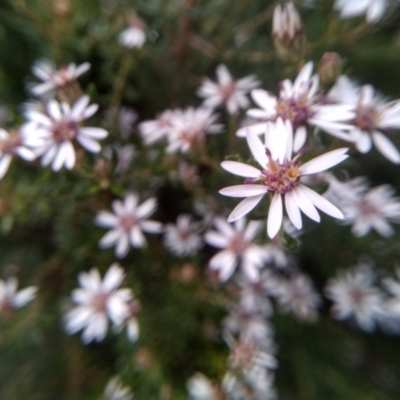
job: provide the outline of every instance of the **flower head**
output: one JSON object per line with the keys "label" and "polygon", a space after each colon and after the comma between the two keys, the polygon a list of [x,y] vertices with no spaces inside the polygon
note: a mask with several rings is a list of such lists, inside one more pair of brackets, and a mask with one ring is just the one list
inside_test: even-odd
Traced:
{"label": "flower head", "polygon": [[23,307],[33,299],[35,298],[38,288],[33,286],[17,291],[18,281],[16,277],[12,277],[7,279],[7,281],[0,280],[0,313],[3,312],[4,313],[11,312],[16,309]]}
{"label": "flower head", "polygon": [[347,76],[341,76],[334,87],[330,91],[329,95],[331,99],[342,103],[346,103],[353,106],[355,111],[355,117],[350,121],[351,127],[349,134],[357,149],[364,154],[371,150],[372,142],[380,152],[388,159],[394,163],[400,164],[400,153],[394,145],[382,132],[389,133],[391,130],[400,128],[400,101],[385,102],[381,95],[377,94],[372,86],[366,84],[360,88],[353,84]]}
{"label": "flower head", "polygon": [[155,198],[151,198],[138,205],[139,199],[137,193],[131,193],[126,195],[123,201],[119,200],[113,200],[112,205],[113,213],[106,211],[100,211],[97,215],[95,220],[96,224],[102,227],[111,229],[101,240],[99,244],[101,248],[106,248],[116,245],[115,253],[118,258],[124,257],[129,251],[130,244],[135,248],[141,248],[146,244],[146,240],[142,232],[153,233],[162,233],[162,223],[146,219],[157,209],[157,203]]}
{"label": "flower head", "polygon": [[336,218],[343,219],[343,215],[340,210],[324,198],[301,183],[303,176],[323,171],[339,163],[348,157],[345,153],[349,149],[343,148],[329,152],[303,164],[299,160],[301,153],[292,158],[293,141],[291,125],[288,121],[284,122],[279,118],[275,128],[269,129],[266,135],[266,150],[258,135],[250,132],[247,137],[247,142],[254,157],[261,166],[261,170],[243,163],[231,161],[225,161],[220,164],[225,170],[239,176],[247,178],[243,185],[233,186],[220,190],[221,194],[232,197],[246,197],[231,213],[227,221],[232,222],[241,218],[249,212],[259,203],[266,193],[270,193],[272,198],[268,215],[267,231],[270,238],[274,238],[282,225],[283,213],[283,199],[290,220],[297,229],[302,229],[302,222],[300,210],[313,220],[320,222],[320,217],[315,207]]}
{"label": "flower head", "polygon": [[74,63],[71,63],[57,70],[53,64],[48,60],[40,60],[35,63],[32,68],[33,74],[44,82],[43,83],[34,85],[31,88],[32,93],[37,96],[41,96],[52,90],[62,90],[74,85],[78,77],[90,69],[90,63],[86,62],[78,66]]}
{"label": "flower head", "polygon": [[26,116],[29,121],[21,128],[21,132],[31,143],[34,138],[42,140],[39,142],[32,143],[31,146],[35,154],[42,157],[42,165],[45,166],[51,164],[54,171],[58,171],[64,166],[70,170],[75,166],[76,157],[73,143],[77,142],[88,151],[93,153],[97,153],[102,149],[97,140],[104,139],[107,135],[107,131],[101,128],[93,127],[83,127],[82,122],[86,119],[90,118],[97,110],[98,106],[95,104],[89,105],[89,96],[83,96],[71,107],[65,102],[60,103],[55,100],[50,100],[47,105],[46,112],[42,112],[31,110],[26,112]]}
{"label": "flower head", "polygon": [[265,133],[269,121],[276,125],[279,120],[288,121],[291,123],[295,131],[293,149],[298,152],[306,142],[307,132],[307,126],[312,125],[318,127],[335,136],[348,141],[352,139],[345,132],[352,127],[346,122],[354,117],[353,106],[345,104],[326,104],[322,97],[318,92],[319,83],[319,79],[318,75],[312,76],[313,64],[310,62],[303,67],[293,84],[289,79],[281,82],[280,96],[277,97],[270,93],[260,89],[256,89],[251,92],[251,96],[254,101],[260,108],[247,110],[247,114],[251,117],[255,118],[258,122],[251,126],[239,129],[237,136],[246,136],[248,131],[260,134]]}
{"label": "flower head", "polygon": [[111,321],[114,325],[119,326],[124,323],[129,316],[129,303],[133,297],[133,292],[129,289],[118,289],[122,282],[125,276],[123,269],[118,264],[114,263],[108,270],[102,280],[100,274],[96,268],[92,268],[88,273],[84,272],[80,273],[78,278],[81,288],[73,290],[71,297],[73,301],[76,305],[65,315],[65,328],[68,334],[73,334],[83,329],[82,340],[85,344],[95,341],[100,341],[104,339],[108,329],[108,322]]}
{"label": "flower head", "polygon": [[129,27],[120,33],[119,38],[119,43],[123,46],[127,48],[142,48],[146,40],[145,25],[143,21],[139,17],[134,17]]}
{"label": "flower head", "polygon": [[225,65],[222,64],[217,67],[216,73],[217,77],[217,82],[214,82],[206,78],[197,93],[199,97],[204,98],[203,106],[213,108],[217,107],[224,104],[230,114],[236,114],[241,109],[248,108],[249,102],[247,95],[251,90],[260,85],[253,75],[234,81],[228,69]]}

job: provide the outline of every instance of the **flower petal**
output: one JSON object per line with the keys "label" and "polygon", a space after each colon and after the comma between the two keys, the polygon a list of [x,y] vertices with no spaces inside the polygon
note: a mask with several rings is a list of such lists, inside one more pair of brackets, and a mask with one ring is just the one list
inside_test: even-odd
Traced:
{"label": "flower petal", "polygon": [[267,231],[269,238],[273,239],[279,231],[282,224],[283,214],[282,198],[279,193],[275,193],[270,205],[268,216],[267,225]]}
{"label": "flower petal", "polygon": [[343,153],[345,153],[348,151],[348,148],[340,148],[324,154],[313,159],[307,162],[299,167],[299,171],[304,175],[317,173],[325,170],[330,168],[339,163],[348,157],[348,155]]}
{"label": "flower petal", "polygon": [[261,195],[263,195],[268,192],[268,188],[266,186],[253,184],[245,184],[243,185],[237,185],[224,188],[219,191],[220,194],[231,197],[251,197]]}
{"label": "flower petal", "polygon": [[400,164],[400,154],[398,150],[394,145],[386,136],[381,133],[377,131],[373,133],[372,138],[374,143],[377,148],[385,157],[391,161],[396,164]]}
{"label": "flower petal", "polygon": [[260,194],[260,195],[249,197],[241,201],[235,208],[231,213],[228,218],[228,222],[233,222],[242,217],[251,211],[260,202],[264,195],[265,194]]}
{"label": "flower petal", "polygon": [[221,167],[227,171],[238,176],[255,178],[260,177],[261,171],[254,167],[240,162],[230,161],[224,161],[221,163]]}

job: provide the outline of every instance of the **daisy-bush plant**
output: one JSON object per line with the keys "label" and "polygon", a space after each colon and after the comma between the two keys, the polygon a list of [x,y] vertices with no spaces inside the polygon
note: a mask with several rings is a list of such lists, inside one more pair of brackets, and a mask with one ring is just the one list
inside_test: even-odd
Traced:
{"label": "daisy-bush plant", "polygon": [[400,220],[400,93],[398,61],[398,2],[381,0],[316,0],[269,2],[121,0],[95,2],[6,0],[0,7],[0,232],[0,399],[121,400],[184,400],[370,399],[397,400],[400,392],[400,278],[398,237]]}

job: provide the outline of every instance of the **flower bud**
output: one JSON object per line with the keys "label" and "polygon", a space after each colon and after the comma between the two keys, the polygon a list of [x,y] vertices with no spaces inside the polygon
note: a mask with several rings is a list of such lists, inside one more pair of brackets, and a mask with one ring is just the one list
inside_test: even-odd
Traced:
{"label": "flower bud", "polygon": [[282,7],[279,5],[275,8],[273,16],[273,26],[272,35],[274,40],[274,44],[279,57],[284,61],[298,61],[302,59],[304,55],[305,39],[299,14],[298,13],[292,2],[291,2]]}
{"label": "flower bud", "polygon": [[318,68],[318,72],[320,76],[321,82],[324,84],[330,84],[336,81],[336,80],[341,74],[342,59],[339,54],[332,52],[328,52],[323,54],[319,63]]}

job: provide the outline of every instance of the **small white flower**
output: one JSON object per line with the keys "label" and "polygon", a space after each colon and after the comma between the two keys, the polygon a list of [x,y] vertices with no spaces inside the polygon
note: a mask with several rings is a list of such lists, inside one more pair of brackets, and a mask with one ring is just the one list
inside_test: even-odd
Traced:
{"label": "small white flower", "polygon": [[335,3],[334,8],[340,12],[342,18],[348,18],[355,17],[361,15],[365,13],[367,22],[372,23],[379,21],[385,12],[387,7],[387,0],[336,0]]}
{"label": "small white flower", "polygon": [[348,319],[354,317],[358,325],[365,331],[369,332],[373,330],[382,313],[383,295],[379,289],[374,284],[374,276],[370,268],[365,266],[358,266],[350,271],[346,271],[342,273],[336,278],[329,280],[325,290],[326,296],[334,303],[331,311],[334,318],[340,320]]}
{"label": "small white flower", "polygon": [[259,86],[259,83],[254,76],[250,76],[234,81],[228,69],[225,65],[222,64],[218,66],[216,71],[217,79],[216,83],[207,78],[203,81],[202,85],[197,92],[198,96],[204,99],[203,106],[207,107],[214,108],[224,104],[230,114],[236,114],[241,109],[248,108],[249,102],[247,95],[251,90]]}
{"label": "small white flower", "polygon": [[200,373],[197,373],[191,377],[187,382],[186,386],[190,397],[194,400],[219,400],[220,398],[218,394],[217,389],[207,377]]}
{"label": "small white flower", "polygon": [[389,185],[383,185],[370,189],[367,181],[363,178],[357,178],[342,184],[337,180],[331,188],[329,194],[334,202],[340,207],[345,217],[343,223],[348,225],[352,224],[352,233],[357,237],[362,237],[366,235],[373,229],[384,237],[391,237],[395,232],[389,223],[400,223],[400,202],[398,198],[394,196],[394,188]]}
{"label": "small white flower", "polygon": [[89,105],[89,96],[83,96],[71,107],[65,102],[60,103],[55,100],[50,100],[47,105],[47,113],[30,110],[25,113],[28,121],[21,129],[21,133],[30,141],[36,138],[42,141],[39,143],[32,143],[31,146],[36,155],[42,157],[41,161],[43,166],[47,166],[51,163],[53,171],[58,171],[64,166],[70,170],[75,166],[76,157],[73,143],[77,142],[88,151],[94,153],[98,153],[101,149],[101,145],[96,141],[103,139],[107,136],[107,131],[101,128],[93,127],[85,127],[81,126],[82,122],[86,119],[90,118],[97,110],[98,106],[95,104]]}
{"label": "small white flower", "polygon": [[122,282],[125,276],[123,269],[117,263],[112,264],[102,280],[99,271],[93,267],[88,273],[83,272],[78,275],[78,281],[82,287],[73,291],[71,297],[76,306],[65,315],[65,328],[68,334],[73,334],[83,329],[82,339],[83,343],[87,344],[93,341],[102,341],[106,335],[108,328],[108,322],[111,321],[114,325],[119,326],[124,323],[129,316],[129,303],[134,296],[130,288],[118,289]]}
{"label": "small white flower", "polygon": [[161,233],[163,228],[160,222],[150,220],[146,219],[153,214],[157,207],[157,203],[155,198],[151,198],[139,205],[138,203],[139,199],[137,193],[131,193],[126,195],[123,201],[119,200],[113,200],[112,205],[113,213],[106,211],[101,211],[97,214],[95,222],[100,227],[111,229],[101,240],[99,244],[101,248],[107,248],[116,245],[115,253],[118,258],[122,258],[128,253],[130,245],[135,248],[141,248],[146,244],[146,240],[142,232],[151,233]]}
{"label": "small white flower", "polygon": [[56,89],[65,88],[75,82],[78,77],[90,69],[90,63],[87,62],[77,66],[73,62],[67,65],[58,70],[55,67],[49,60],[39,60],[33,65],[32,70],[33,74],[44,82],[36,85],[32,85],[31,90],[34,95],[41,96],[50,91]]}
{"label": "small white flower", "polygon": [[37,296],[36,295],[38,288],[33,286],[17,291],[18,284],[18,280],[14,277],[10,277],[6,281],[0,280],[0,313],[2,312],[7,313],[24,306]]}
{"label": "small white flower", "polygon": [[400,129],[400,101],[384,102],[382,96],[376,93],[374,89],[371,85],[365,85],[360,88],[353,84],[347,76],[341,76],[334,87],[330,90],[329,97],[333,100],[354,106],[355,116],[351,121],[351,129],[349,133],[357,148],[360,152],[365,153],[369,152],[373,143],[380,152],[388,159],[394,163],[400,164],[400,153],[394,145],[382,132],[389,132],[394,129]]}
{"label": "small white flower", "polygon": [[119,38],[119,43],[123,46],[130,49],[135,48],[142,48],[146,40],[146,34],[144,29],[145,27],[143,22],[139,18],[135,18],[135,19],[131,26],[126,29],[120,33]]}
{"label": "small white flower", "polygon": [[347,122],[354,117],[353,106],[346,104],[326,104],[326,102],[321,102],[321,97],[318,93],[319,81],[318,75],[312,76],[313,64],[309,61],[300,72],[294,83],[289,80],[281,81],[281,89],[279,98],[268,92],[260,89],[256,89],[251,92],[251,96],[254,101],[260,108],[247,110],[247,114],[258,121],[254,125],[239,129],[236,135],[244,137],[248,131],[263,135],[268,127],[268,122],[275,124],[281,119],[284,121],[290,121],[295,131],[293,147],[295,152],[299,151],[305,144],[307,136],[307,126],[310,125],[317,127],[341,139],[350,141],[351,139],[346,132],[352,127]]}
{"label": "small white flower", "polygon": [[176,224],[166,224],[164,240],[165,245],[172,253],[178,257],[194,256],[203,245],[202,240],[198,233],[199,228],[199,224],[192,221],[191,216],[183,214],[178,216]]}
{"label": "small white flower", "polygon": [[119,377],[115,376],[109,380],[104,391],[102,400],[132,400],[133,396],[130,388],[123,386]]}
{"label": "small white flower", "polygon": [[180,110],[170,110],[168,109],[163,112],[154,120],[147,120],[139,123],[138,128],[145,145],[150,145],[163,138],[167,136],[171,130],[174,123],[174,119],[179,117],[182,111]]}
{"label": "small white flower", "polygon": [[288,313],[292,313],[297,317],[303,320],[310,321],[314,321],[317,317],[317,310],[321,300],[320,297],[314,288],[310,278],[302,274],[298,274],[287,280],[280,280],[275,289],[274,294],[283,312]]}
{"label": "small white flower", "polygon": [[189,152],[194,147],[201,144],[204,141],[207,134],[217,134],[222,132],[222,125],[216,123],[218,117],[211,109],[203,107],[195,108],[189,107],[183,110],[172,119],[172,125],[167,134],[168,145],[166,151],[173,154],[178,152],[185,153]]}
{"label": "small white flower", "polygon": [[223,219],[218,217],[214,219],[214,225],[218,231],[210,231],[206,233],[204,238],[207,244],[219,248],[223,249],[211,258],[209,265],[211,269],[218,270],[220,280],[225,281],[232,275],[235,269],[239,262],[243,272],[249,280],[256,281],[259,279],[259,269],[263,267],[266,256],[265,251],[262,246],[252,243],[261,229],[262,223],[258,221],[250,221],[247,225],[245,218],[237,220],[234,225],[230,225]]}
{"label": "small white flower", "polygon": [[2,179],[6,173],[13,158],[18,155],[20,157],[28,161],[32,161],[35,157],[35,155],[31,149],[29,149],[29,145],[36,144],[40,144],[43,142],[38,138],[33,138],[25,137],[24,133],[12,132],[10,133],[3,129],[0,129],[0,179]]}
{"label": "small white flower", "polygon": [[268,235],[271,239],[275,237],[281,228],[283,217],[283,200],[290,220],[297,229],[302,229],[302,220],[300,210],[310,218],[317,222],[321,219],[315,207],[336,218],[343,219],[343,214],[339,209],[324,198],[301,183],[302,177],[306,175],[318,173],[334,166],[347,158],[347,148],[338,149],[324,154],[301,165],[298,159],[299,155],[292,158],[293,141],[292,128],[289,121],[283,122],[279,119],[275,127],[266,131],[266,148],[257,135],[251,132],[247,135],[247,141],[254,158],[261,165],[261,170],[243,163],[232,161],[225,161],[221,163],[222,167],[229,172],[242,177],[247,177],[244,184],[225,188],[220,190],[221,194],[232,197],[245,197],[243,201],[237,205],[228,218],[228,222],[232,222],[241,218],[252,210],[268,192],[273,195],[268,215],[267,226]]}

